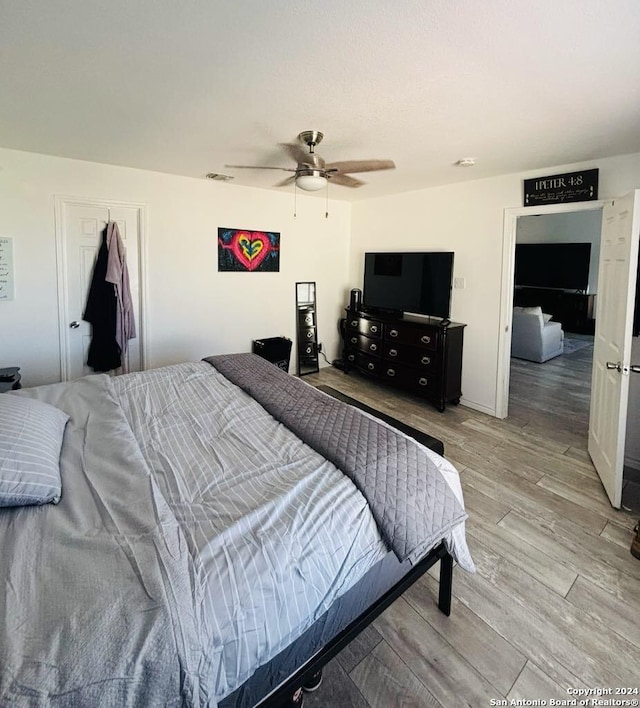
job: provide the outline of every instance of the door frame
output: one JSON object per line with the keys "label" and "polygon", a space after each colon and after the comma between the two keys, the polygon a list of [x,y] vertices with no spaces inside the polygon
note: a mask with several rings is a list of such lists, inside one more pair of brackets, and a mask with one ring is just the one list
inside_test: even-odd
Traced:
{"label": "door frame", "polygon": [[513,311],[513,301],[516,235],[518,218],[522,216],[541,215],[589,211],[603,209],[606,200],[593,200],[593,201],[541,206],[504,208],[501,284],[496,394],[496,406],[495,413],[496,417],[503,419],[507,417],[509,399],[510,377],[511,326]]}
{"label": "door frame", "polygon": [[148,299],[147,260],[147,205],[143,203],[90,197],[80,197],[68,195],[54,195],[55,235],[57,282],[58,316],[60,371],[60,381],[68,381],[70,368],[70,351],[68,335],[69,316],[68,307],[68,281],[67,272],[68,258],[66,240],[65,206],[116,208],[134,208],[139,210],[138,239],[138,276],[140,299],[140,321],[136,323],[137,334],[139,338],[141,370],[147,369],[147,329],[146,304]]}

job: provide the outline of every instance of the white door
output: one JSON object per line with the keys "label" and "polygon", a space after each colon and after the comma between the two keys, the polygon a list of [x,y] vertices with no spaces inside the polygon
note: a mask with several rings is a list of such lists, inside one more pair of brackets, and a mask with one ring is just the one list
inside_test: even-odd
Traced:
{"label": "white door", "polygon": [[93,372],[86,364],[88,348],[91,340],[91,326],[82,319],[97,253],[101,243],[102,233],[109,220],[117,222],[125,246],[137,333],[137,337],[130,341],[127,355],[128,371],[142,370],[141,347],[140,245],[141,207],[116,205],[90,200],[82,201],[59,198],[56,204],[58,216],[57,225],[57,235],[61,257],[59,267],[59,279],[61,286],[60,309],[61,363],[61,380],[74,379]]}
{"label": "white door", "polygon": [[636,279],[640,230],[640,190],[604,205],[600,256],[590,411],[588,450],[612,505],[618,509],[621,503],[629,380]]}

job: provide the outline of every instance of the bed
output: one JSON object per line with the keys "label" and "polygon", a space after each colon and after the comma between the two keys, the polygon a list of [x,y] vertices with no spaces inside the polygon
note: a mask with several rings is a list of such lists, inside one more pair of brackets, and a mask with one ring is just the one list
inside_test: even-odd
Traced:
{"label": "bed", "polygon": [[103,374],[0,396],[0,563],[0,705],[50,706],[273,706],[295,689],[435,561],[441,560],[440,608],[449,611],[452,560],[473,572],[464,534],[465,515],[457,472],[446,460],[374,418],[330,397],[250,353],[216,357],[113,378]]}

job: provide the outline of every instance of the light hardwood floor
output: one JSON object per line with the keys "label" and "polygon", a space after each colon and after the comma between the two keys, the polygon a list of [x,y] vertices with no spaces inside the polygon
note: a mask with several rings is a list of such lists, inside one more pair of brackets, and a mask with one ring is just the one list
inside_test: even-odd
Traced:
{"label": "light hardwood floor", "polygon": [[415,584],[325,669],[325,680],[318,691],[305,697],[306,708],[364,708],[489,706],[491,700],[570,698],[567,689],[606,687],[640,687],[640,562],[629,553],[635,517],[610,507],[586,452],[588,378],[583,375],[592,355],[588,348],[541,365],[513,360],[509,419],[501,421],[461,406],[448,408],[442,415],[422,401],[332,368],[304,380],[329,385],[445,441],[445,454],[460,471],[468,514],[467,539],[478,570],[473,576],[455,568],[452,613],[448,619],[436,607],[437,587],[435,568]]}

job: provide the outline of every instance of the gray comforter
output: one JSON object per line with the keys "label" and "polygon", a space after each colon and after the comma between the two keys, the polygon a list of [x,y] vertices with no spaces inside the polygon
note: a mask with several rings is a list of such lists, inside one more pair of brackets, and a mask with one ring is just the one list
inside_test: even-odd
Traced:
{"label": "gray comforter", "polygon": [[385,541],[401,561],[418,559],[448,532],[468,516],[441,473],[424,448],[414,441],[354,408],[327,396],[253,354],[234,354],[205,358],[227,378],[247,392],[273,416],[282,422],[300,438],[350,476],[367,500]]}

